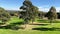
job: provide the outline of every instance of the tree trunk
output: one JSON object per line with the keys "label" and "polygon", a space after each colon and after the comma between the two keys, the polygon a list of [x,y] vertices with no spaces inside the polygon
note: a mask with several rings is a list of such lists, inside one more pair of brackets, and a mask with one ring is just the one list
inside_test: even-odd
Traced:
{"label": "tree trunk", "polygon": [[32,21],[32,25],[34,21],[34,20],[33,18]]}
{"label": "tree trunk", "polygon": [[53,25],[53,21],[55,20],[50,20],[50,24]]}
{"label": "tree trunk", "polygon": [[26,23],[24,29],[25,27],[26,29],[27,25]]}
{"label": "tree trunk", "polygon": [[52,24],[52,20],[50,20],[50,26]]}
{"label": "tree trunk", "polygon": [[32,19],[32,23],[33,25],[33,21]]}

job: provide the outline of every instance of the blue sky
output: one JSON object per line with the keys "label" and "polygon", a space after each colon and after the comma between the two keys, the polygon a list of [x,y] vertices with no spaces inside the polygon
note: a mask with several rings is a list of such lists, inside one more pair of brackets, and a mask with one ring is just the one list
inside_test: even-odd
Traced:
{"label": "blue sky", "polygon": [[[30,0],[33,4],[34,5],[40,8],[39,9],[39,10],[44,11],[48,11],[49,10],[51,6],[55,6],[55,7],[57,10],[58,12],[60,9],[60,0]],[[2,7],[6,9],[7,10],[19,10],[19,6],[20,7],[24,4],[22,4],[24,0],[0,0],[0,7]]]}

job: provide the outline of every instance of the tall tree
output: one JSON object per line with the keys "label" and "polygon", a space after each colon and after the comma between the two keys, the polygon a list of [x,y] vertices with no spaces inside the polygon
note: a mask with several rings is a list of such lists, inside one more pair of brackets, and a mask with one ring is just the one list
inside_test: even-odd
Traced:
{"label": "tall tree", "polygon": [[33,23],[35,20],[35,19],[38,15],[38,8],[36,6],[32,6],[31,9],[30,13],[29,11],[30,15],[30,19],[32,20],[32,25]]}
{"label": "tall tree", "polygon": [[43,19],[45,14],[43,11],[39,11],[38,17],[40,18],[38,19]]}
{"label": "tall tree", "polygon": [[38,12],[38,8],[32,4],[32,2],[28,0],[26,0],[23,2],[23,6],[19,8],[27,11],[26,12],[25,14],[24,14],[27,19],[28,17],[27,21],[29,19],[30,21],[31,19],[33,24],[33,20],[34,21],[36,16]]}
{"label": "tall tree", "polygon": [[48,15],[48,18],[50,21],[51,22],[56,19],[57,19],[57,14],[56,10],[54,6],[52,6],[49,11],[47,15]]}
{"label": "tall tree", "polygon": [[[25,22],[23,23],[26,24],[27,24],[30,18],[29,16],[29,12],[30,6],[32,3],[30,1],[26,0],[23,2],[23,6],[20,7],[21,10],[22,8],[23,13],[21,14],[23,19],[24,19]],[[26,25],[25,26],[26,29]]]}
{"label": "tall tree", "polygon": [[0,7],[0,20],[4,21],[2,22],[7,22],[5,21],[9,20],[10,16],[11,15],[7,12],[6,11],[4,8]]}
{"label": "tall tree", "polygon": [[24,15],[23,18],[25,21],[25,23],[30,23],[27,21],[32,20],[32,24],[37,14],[38,8],[34,6],[30,0],[26,0],[23,2],[23,6],[20,7],[21,10],[22,8],[24,13],[22,14]]}

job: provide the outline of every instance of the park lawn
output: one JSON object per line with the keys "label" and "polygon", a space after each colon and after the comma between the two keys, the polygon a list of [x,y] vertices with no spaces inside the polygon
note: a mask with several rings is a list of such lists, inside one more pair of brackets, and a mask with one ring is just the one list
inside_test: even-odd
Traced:
{"label": "park lawn", "polygon": [[25,21],[22,19],[17,18],[19,17],[12,16],[14,17],[10,18],[10,20],[6,22],[9,24],[12,23],[16,23],[20,22],[21,23]]}
{"label": "park lawn", "polygon": [[[50,23],[50,20],[44,19],[36,19],[35,22],[42,23]],[[60,21],[59,20],[55,20],[55,21],[52,22],[54,23],[60,23]]]}
{"label": "park lawn", "polygon": [[45,31],[33,30],[16,30],[4,29],[0,29],[0,34],[60,34],[60,31]]}
{"label": "park lawn", "polygon": [[[0,34],[60,34],[60,31],[47,31],[35,30],[29,30],[21,29],[17,30],[5,29],[0,29]],[[51,23],[54,25],[50,25],[50,22],[49,24],[44,26],[42,25],[37,25],[39,26],[34,25],[35,28],[42,28],[40,27],[46,28],[50,28],[55,27],[56,28],[60,28],[60,23]],[[23,19],[19,19],[18,17],[12,17],[11,20],[10,20],[6,23],[15,23],[20,22],[24,22]],[[45,22],[46,21],[43,20],[39,21],[40,24],[41,21],[45,23]],[[38,22],[37,20],[36,22]]]}
{"label": "park lawn", "polygon": [[[21,29],[17,30],[5,29],[0,29],[0,34],[60,34],[60,31],[46,31],[34,30],[29,30]],[[45,27],[49,28],[53,27],[60,28],[60,23],[53,23],[53,25],[49,25],[43,26],[37,25],[39,26],[35,26],[33,27],[37,28],[40,27],[38,28],[44,27],[45,29]]]}

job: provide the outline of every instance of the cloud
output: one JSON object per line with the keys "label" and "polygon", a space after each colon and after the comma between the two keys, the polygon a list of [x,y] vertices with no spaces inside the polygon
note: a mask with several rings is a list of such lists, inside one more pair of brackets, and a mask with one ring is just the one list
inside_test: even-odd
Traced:
{"label": "cloud", "polygon": [[[37,8],[39,8],[39,12],[40,11],[48,12],[50,8],[50,7],[41,6]],[[60,11],[60,7],[55,7],[57,12],[59,12]]]}
{"label": "cloud", "polygon": [[39,7],[38,6],[39,10],[40,11],[48,12],[49,8]]}
{"label": "cloud", "polygon": [[60,7],[56,7],[57,12],[60,12]]}

